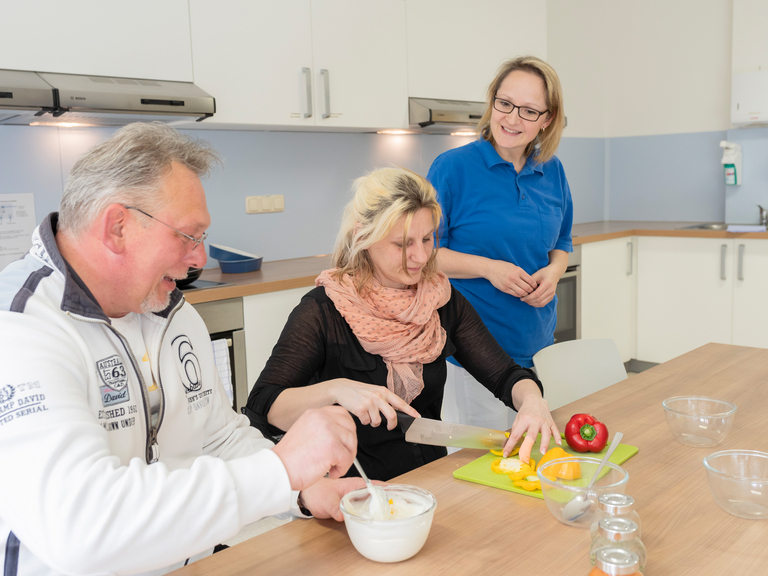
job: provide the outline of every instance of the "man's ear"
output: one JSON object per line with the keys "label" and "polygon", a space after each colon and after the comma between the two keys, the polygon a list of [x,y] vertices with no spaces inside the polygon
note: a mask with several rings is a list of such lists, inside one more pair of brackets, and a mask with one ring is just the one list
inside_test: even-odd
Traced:
{"label": "man's ear", "polygon": [[126,239],[127,209],[119,204],[111,204],[102,213],[98,218],[99,222],[99,229],[102,243],[107,249],[116,254],[122,254],[125,249]]}

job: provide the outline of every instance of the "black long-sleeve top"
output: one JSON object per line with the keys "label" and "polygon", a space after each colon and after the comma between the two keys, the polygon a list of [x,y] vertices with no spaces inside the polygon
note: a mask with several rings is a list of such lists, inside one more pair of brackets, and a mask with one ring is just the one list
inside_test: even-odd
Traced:
{"label": "black long-sleeve top", "polygon": [[[267,423],[267,415],[275,399],[285,388],[306,386],[337,378],[346,378],[373,385],[386,386],[387,368],[382,357],[365,351],[350,327],[327,296],[322,286],[310,291],[292,312],[270,357],[249,396],[246,411],[253,425],[274,438],[285,432]],[[410,404],[423,417],[439,420],[446,377],[446,359],[452,355],[480,382],[507,405],[514,409],[511,394],[514,383],[524,379],[534,380],[541,390],[541,384],[533,372],[518,365],[505,353],[487,329],[474,309],[459,291],[452,290],[451,298],[438,312],[441,324],[447,334],[446,343],[440,357],[423,367],[424,389]],[[408,443],[399,427],[388,431],[384,421],[378,428],[363,424],[353,415],[357,426],[358,458],[370,478],[388,480],[446,455],[446,448]],[[347,475],[358,475],[353,466]]]}

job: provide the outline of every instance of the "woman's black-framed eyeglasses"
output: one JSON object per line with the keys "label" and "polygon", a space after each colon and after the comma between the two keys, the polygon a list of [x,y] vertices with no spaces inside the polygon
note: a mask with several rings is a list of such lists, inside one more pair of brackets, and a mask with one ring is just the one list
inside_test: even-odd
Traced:
{"label": "woman's black-framed eyeglasses", "polygon": [[505,114],[510,114],[517,108],[519,117],[524,120],[531,122],[537,121],[540,117],[542,115],[550,111],[547,110],[543,111],[539,111],[529,107],[521,106],[517,106],[507,100],[496,97],[493,98],[493,105],[494,109]]}

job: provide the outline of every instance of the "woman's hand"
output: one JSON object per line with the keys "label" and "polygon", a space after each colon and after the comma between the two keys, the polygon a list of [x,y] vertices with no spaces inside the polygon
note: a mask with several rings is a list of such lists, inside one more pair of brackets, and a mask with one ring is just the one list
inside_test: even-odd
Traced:
{"label": "woman's hand", "polygon": [[534,307],[542,307],[548,304],[555,296],[557,284],[561,276],[558,266],[548,266],[539,270],[532,275],[533,280],[537,283],[537,288],[529,294],[521,298],[521,301],[526,303]]}
{"label": "woman's hand", "polygon": [[562,441],[559,430],[553,420],[546,400],[542,398],[539,388],[533,380],[521,380],[514,385],[512,392],[514,406],[519,406],[518,413],[510,432],[510,436],[504,447],[504,456],[508,455],[525,432],[526,436],[520,448],[519,456],[522,461],[527,463],[538,434],[541,433],[540,453],[545,454],[549,445],[550,439],[554,437],[556,444],[561,445]]}
{"label": "woman's hand", "polygon": [[509,262],[498,260],[489,260],[488,267],[484,276],[499,290],[517,297],[522,298],[534,292],[537,287],[537,280],[529,275],[521,268]]}
{"label": "woman's hand", "polygon": [[376,427],[381,424],[381,415],[383,414],[387,421],[387,429],[392,431],[397,425],[396,409],[417,418],[421,415],[401,398],[384,386],[367,384],[344,378],[334,379],[327,382],[328,392],[335,403],[342,406],[359,418],[362,424]]}

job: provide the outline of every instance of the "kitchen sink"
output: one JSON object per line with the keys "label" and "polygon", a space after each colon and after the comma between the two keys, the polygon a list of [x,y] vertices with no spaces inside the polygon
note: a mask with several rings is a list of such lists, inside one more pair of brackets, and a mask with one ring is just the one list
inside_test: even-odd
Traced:
{"label": "kitchen sink", "polygon": [[683,227],[677,229],[684,230],[712,230],[717,231],[722,230],[726,230],[729,224],[723,223],[702,223]]}

